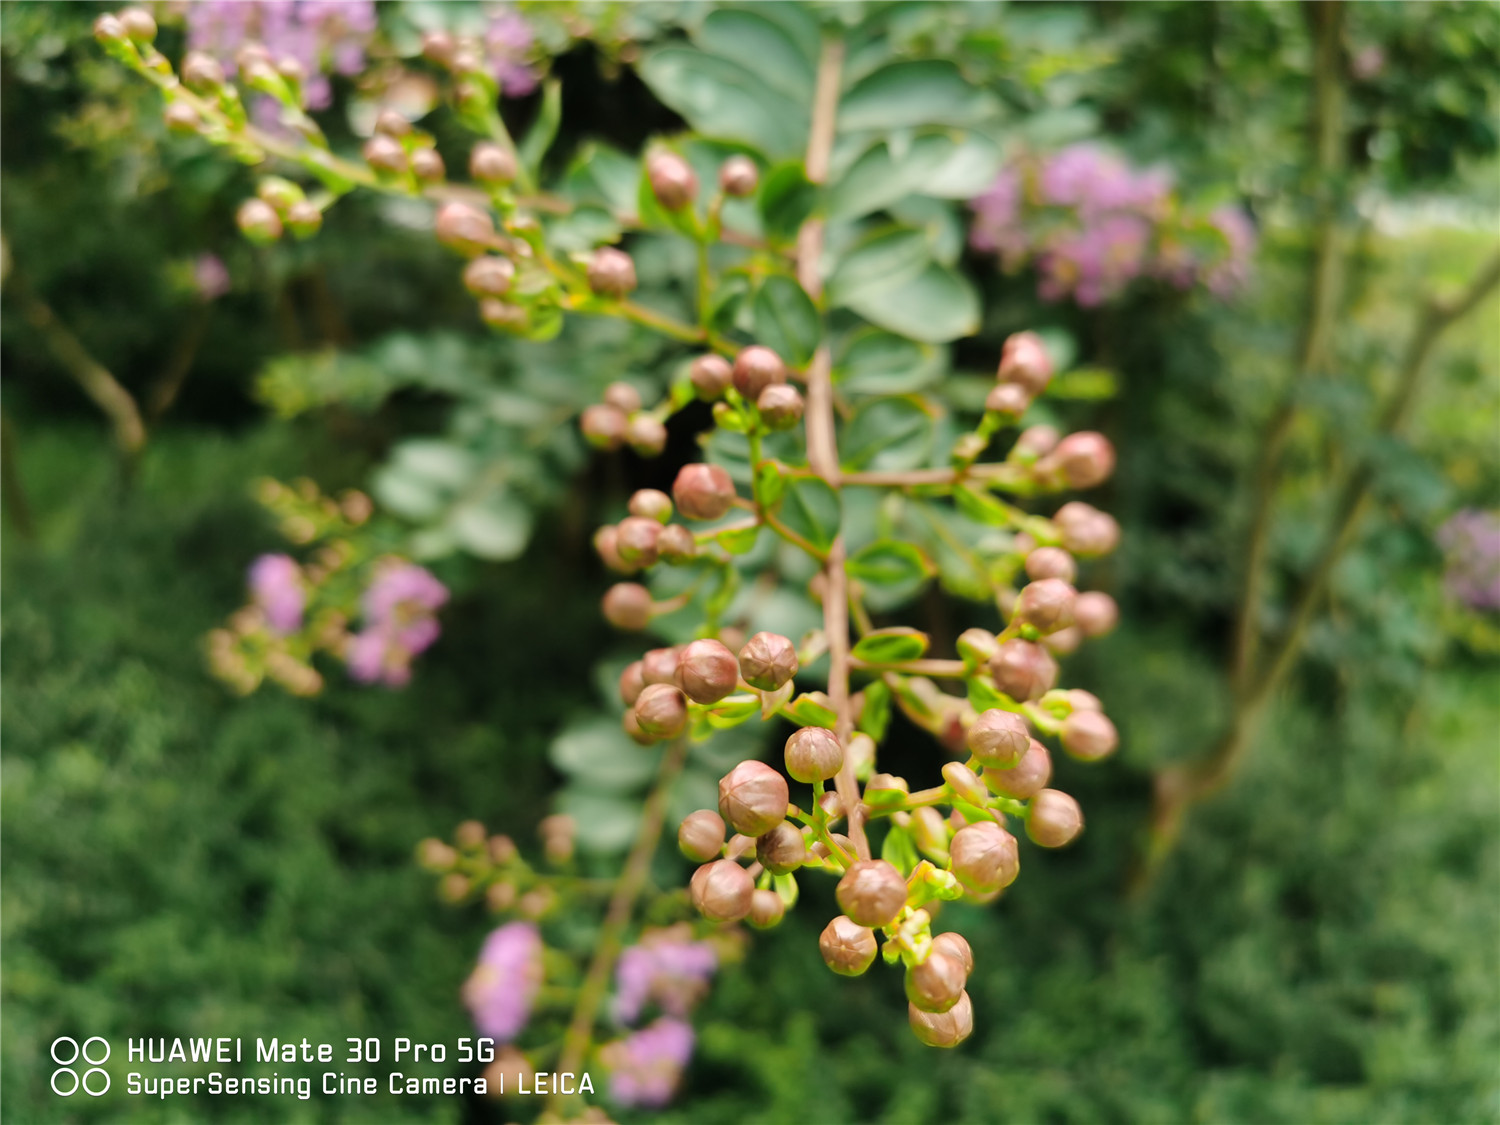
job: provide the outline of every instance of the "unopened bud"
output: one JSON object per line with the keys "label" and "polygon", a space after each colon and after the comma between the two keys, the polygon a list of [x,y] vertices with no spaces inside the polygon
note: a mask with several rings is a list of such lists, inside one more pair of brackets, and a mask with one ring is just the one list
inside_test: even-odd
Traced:
{"label": "unopened bud", "polygon": [[507,882],[498,882],[490,885],[486,892],[486,905],[493,912],[502,912],[510,909],[514,906],[517,894],[515,884]]}
{"label": "unopened bud", "polygon": [[736,357],[732,369],[732,379],[735,387],[748,401],[755,402],[769,385],[785,383],[787,377],[786,367],[781,358],[772,349],[759,345],[752,345],[741,350]]}
{"label": "unopened bud", "polygon": [[1066,436],[1046,459],[1047,464],[1056,466],[1062,477],[1070,487],[1079,489],[1094,487],[1108,479],[1115,467],[1116,457],[1112,443],[1100,433],[1081,432]]}
{"label": "unopened bud", "polygon": [[283,231],[281,219],[274,208],[263,200],[257,198],[246,200],[239,208],[236,215],[237,225],[243,234],[252,242],[258,245],[266,245],[279,239]]}
{"label": "unopened bud", "polygon": [[674,738],[685,729],[687,721],[687,703],[682,691],[675,686],[664,684],[653,684],[645,687],[636,702],[634,709],[637,721],[644,732],[660,738]]}
{"label": "unopened bud", "polygon": [[1054,427],[1046,425],[1037,425],[1026,428],[1019,436],[1011,452],[1012,456],[1029,461],[1044,455],[1054,448],[1060,439],[1059,431]]}
{"label": "unopened bud", "polygon": [[908,782],[904,778],[886,773],[876,773],[871,776],[866,785],[865,796],[870,803],[884,805],[899,803],[899,795],[908,795],[910,791]]}
{"label": "unopened bud", "polygon": [[95,39],[102,43],[120,43],[128,37],[121,20],[113,13],[105,13],[96,18],[93,25],[93,32]]}
{"label": "unopened bud", "polygon": [[286,226],[297,239],[309,238],[321,229],[323,218],[322,212],[314,202],[304,199],[291,203],[286,210]]}
{"label": "unopened bud", "polygon": [[653,457],[661,454],[665,447],[668,436],[665,425],[658,419],[648,414],[639,413],[629,419],[626,430],[626,440],[637,454],[643,457]]}
{"label": "unopened bud", "polygon": [[932,935],[932,951],[944,953],[958,960],[962,966],[966,977],[972,974],[974,967],[974,960],[970,944],[961,934],[952,931]]}
{"label": "unopened bud", "polygon": [[399,141],[385,134],[377,134],[369,139],[362,148],[362,154],[366,162],[378,172],[395,175],[405,171],[408,165],[407,153]]}
{"label": "unopened bud", "polygon": [[470,819],[461,823],[456,827],[454,835],[455,842],[461,847],[471,849],[480,847],[486,843],[487,835],[484,825],[479,821]]}
{"label": "unopened bud", "polygon": [[628,425],[628,420],[625,414],[617,408],[606,404],[601,403],[591,405],[584,410],[580,420],[581,431],[586,441],[593,447],[604,450],[618,449],[623,443]]}
{"label": "unopened bud", "polygon": [[417,849],[419,863],[429,871],[440,872],[449,870],[457,860],[457,852],[450,846],[434,838],[422,840]]}
{"label": "unopened bud", "polygon": [[670,498],[667,494],[656,489],[641,489],[633,493],[628,504],[628,509],[633,516],[652,519],[664,525],[670,520],[673,512],[673,506]]}
{"label": "unopened bud", "polygon": [[633,661],[622,671],[619,680],[619,696],[624,706],[632,708],[646,685],[644,679],[641,661]]}
{"label": "unopened bud", "polygon": [[1053,373],[1052,363],[1039,336],[1030,331],[1013,334],[1003,343],[997,378],[1000,382],[1020,385],[1033,397],[1042,393],[1050,381]]}
{"label": "unopened bud", "polygon": [[955,1047],[969,1037],[973,1029],[973,1016],[972,1003],[968,994],[965,990],[954,1005],[945,1012],[937,1013],[923,1011],[914,1004],[909,1004],[909,1023],[916,1037],[925,1045],[942,1048]]}
{"label": "unopened bud", "polygon": [[661,560],[669,564],[679,564],[695,557],[697,550],[697,544],[691,532],[681,525],[673,524],[663,527],[657,541],[658,554]]}
{"label": "unopened bud", "polygon": [[207,93],[216,91],[225,83],[225,75],[222,66],[213,56],[201,51],[192,51],[184,58],[179,71],[181,80],[189,89],[199,93]]}
{"label": "unopened bud", "polygon": [[756,400],[757,408],[763,421],[773,430],[790,429],[802,419],[805,408],[803,397],[797,389],[787,384],[772,384],[764,389]]}
{"label": "unopened bud", "polygon": [[646,685],[657,684],[670,684],[677,686],[678,680],[677,675],[679,660],[679,651],[671,646],[649,650],[642,657],[643,678]]}
{"label": "unopened bud", "polygon": [[732,383],[732,369],[728,361],[716,354],[706,354],[694,359],[689,369],[689,377],[698,398],[703,401],[715,401],[721,398]]}
{"label": "unopened bud", "polygon": [[384,108],[378,113],[374,126],[374,133],[395,138],[406,136],[412,131],[411,123],[403,114],[391,108]]}
{"label": "unopened bud", "polygon": [[1095,591],[1080,593],[1075,604],[1074,615],[1076,624],[1086,636],[1097,637],[1102,636],[1112,631],[1118,623],[1119,615],[1118,605],[1110,595]]}
{"label": "unopened bud", "polygon": [[436,30],[423,33],[421,41],[421,52],[424,57],[443,66],[449,65],[457,45],[452,35],[446,31]]}
{"label": "unopened bud", "polygon": [[1045,635],[1041,641],[1050,653],[1059,656],[1066,656],[1077,650],[1084,638],[1083,633],[1075,626],[1070,626]]}
{"label": "unopened bud", "polygon": [[998,383],[988,392],[985,402],[985,410],[999,415],[1008,420],[1014,420],[1020,418],[1030,406],[1031,396],[1023,386],[1015,383]]}
{"label": "unopened bud", "polygon": [[1050,780],[1052,770],[1049,752],[1040,741],[1032,739],[1028,749],[1016,765],[1008,769],[986,768],[983,777],[986,787],[997,795],[1020,800],[1029,800],[1042,790]]}
{"label": "unopened bud", "polygon": [[1095,556],[1108,554],[1118,545],[1120,534],[1119,525],[1111,516],[1083,502],[1074,501],[1063,505],[1053,517],[1053,521],[1059,532],[1065,548],[1078,556]]}
{"label": "unopened bud", "polygon": [[514,156],[501,146],[490,142],[480,142],[471,150],[469,162],[469,171],[472,178],[480,183],[491,186],[507,184],[515,178],[517,167]]}
{"label": "unopened bud", "polygon": [[738,831],[746,835],[759,837],[784,821],[789,801],[789,791],[786,781],[779,772],[759,761],[748,760],[742,762],[722,778],[719,784],[719,810],[724,819]]}
{"label": "unopened bud", "polygon": [[509,259],[493,255],[482,255],[468,262],[463,272],[463,283],[470,293],[477,297],[498,297],[510,291],[515,275],[515,265]]}
{"label": "unopened bud", "polygon": [[949,845],[952,873],[966,889],[986,893],[1002,889],[1014,882],[1019,873],[1019,857],[1016,839],[993,821],[981,821],[964,827],[955,833]]}
{"label": "unopened bud", "polygon": [[747,918],[748,924],[757,929],[769,929],[780,923],[785,915],[785,903],[776,891],[769,889],[758,889],[753,892],[750,912]]}
{"label": "unopened bud", "polygon": [[[876,745],[872,736],[860,731],[855,731],[850,736],[844,752],[845,759],[850,765],[857,779],[865,780],[873,769],[876,753]],[[851,713],[859,714],[851,699]]]}
{"label": "unopened bud", "polygon": [[[484,69],[484,58],[476,46],[460,43],[451,55],[450,67],[457,74],[461,75],[478,73]],[[481,96],[480,88],[476,84],[466,82],[457,84],[454,97],[462,104],[472,101]]]}
{"label": "unopened bud", "polygon": [[922,852],[941,862],[946,863],[948,859],[949,830],[941,814],[935,809],[929,806],[924,806],[912,811],[909,828],[913,840]]}
{"label": "unopened bud", "polygon": [[1012,639],[1002,643],[991,663],[991,671],[997,687],[1019,703],[1037,699],[1055,685],[1058,670],[1056,662],[1040,645],[1020,639]]}
{"label": "unopened bud", "polygon": [[754,194],[758,186],[758,170],[754,161],[743,155],[735,155],[726,160],[720,169],[719,179],[722,190],[728,195],[736,197],[746,197]]}
{"label": "unopened bud", "polygon": [[197,111],[190,105],[181,100],[168,105],[164,111],[164,120],[167,128],[173,132],[186,134],[198,132],[202,123]]}
{"label": "unopened bud", "polygon": [[479,304],[479,315],[486,325],[497,330],[518,333],[525,330],[529,320],[525,307],[497,298],[483,298]]}
{"label": "unopened bud", "polygon": [[658,741],[657,737],[646,732],[641,727],[633,707],[622,714],[621,727],[628,737],[638,745],[649,746]]}
{"label": "unopened bud", "polygon": [[960,762],[950,762],[945,764],[942,770],[943,777],[953,791],[958,797],[972,805],[982,808],[986,806],[990,796],[980,777],[968,766]]}
{"label": "unopened bud", "polygon": [[595,533],[593,544],[601,559],[608,568],[621,573],[632,573],[640,568],[627,563],[619,556],[617,548],[618,531],[614,525],[605,525]]}
{"label": "unopened bud", "polygon": [[755,889],[753,880],[746,870],[732,860],[720,859],[703,865],[695,873],[690,882],[690,892],[693,903],[704,917],[715,922],[731,922],[741,920],[749,914]]}
{"label": "unopened bud", "polygon": [[683,820],[678,833],[678,843],[683,856],[700,863],[706,863],[718,857],[724,844],[726,829],[723,819],[713,810],[701,809],[690,814]]}
{"label": "unopened bud", "polygon": [[863,974],[874,961],[877,951],[876,939],[872,929],[859,925],[841,913],[831,920],[820,935],[819,944],[820,953],[828,967],[840,975],[853,977]]}
{"label": "unopened bud", "polygon": [[967,749],[986,767],[1008,768],[1016,764],[1028,748],[1031,739],[1025,722],[1019,715],[995,707],[980,714],[969,727],[966,736]]}
{"label": "unopened bud", "polygon": [[697,195],[698,183],[696,175],[685,159],[674,153],[661,151],[652,155],[647,161],[647,175],[654,194],[661,204],[670,211],[679,210],[688,205]]}
{"label": "unopened bud", "polygon": [[746,683],[762,691],[776,691],[795,676],[799,668],[795,645],[787,638],[778,634],[763,632],[753,635],[741,650],[739,656],[740,673]]}
{"label": "unopened bud", "polygon": [[451,903],[461,902],[469,893],[472,888],[472,883],[469,877],[457,872],[452,872],[445,876],[439,883],[439,895],[445,901]]}
{"label": "unopened bud", "polygon": [[587,269],[587,280],[592,291],[599,295],[619,299],[634,290],[637,284],[636,271],[630,255],[613,247],[600,247],[594,252]]}
{"label": "unopened bud", "polygon": [[657,557],[657,543],[662,527],[655,520],[632,516],[622,521],[617,527],[615,548],[620,558],[634,566],[646,567],[653,564]]}
{"label": "unopened bud", "polygon": [[649,591],[638,583],[617,583],[606,592],[602,601],[602,607],[605,619],[618,628],[631,631],[639,631],[646,628],[651,619],[652,601]]}
{"label": "unopened bud", "polygon": [[1068,583],[1073,582],[1077,569],[1075,561],[1065,550],[1057,547],[1040,547],[1030,552],[1025,559],[1025,569],[1028,577],[1035,581],[1046,579],[1059,579]]}
{"label": "unopened bud", "polygon": [[906,903],[907,893],[906,881],[890,861],[873,859],[857,861],[846,871],[836,888],[836,898],[843,913],[859,925],[873,927],[887,926],[895,920]]}
{"label": "unopened bud", "polygon": [[999,642],[995,635],[989,631],[978,627],[973,627],[963,631],[957,639],[956,648],[966,665],[977,666],[988,663],[998,650]]}
{"label": "unopened bud", "polygon": [[489,838],[487,846],[490,858],[495,865],[504,866],[514,862],[519,856],[519,852],[513,840],[506,834],[497,834]]}
{"label": "unopened bud", "polygon": [[963,994],[967,978],[962,962],[942,951],[932,950],[922,963],[907,970],[905,981],[905,990],[910,1003],[925,1012],[934,1013],[946,1012],[954,1006]]}
{"label": "unopened bud", "polygon": [[1083,814],[1076,800],[1068,794],[1052,789],[1042,789],[1030,802],[1027,815],[1026,831],[1029,837],[1040,846],[1054,848],[1065,846],[1078,836],[1084,827]]}
{"label": "unopened bud", "polygon": [[494,228],[491,216],[466,204],[458,202],[448,202],[440,208],[436,216],[435,230],[438,240],[447,246],[467,255],[477,254],[494,242]]}
{"label": "unopened bud", "polygon": [[734,485],[727,471],[720,466],[700,462],[683,466],[673,484],[672,495],[678,509],[685,518],[705,521],[719,519],[729,511],[736,497]]}
{"label": "unopened bud", "polygon": [[143,8],[132,7],[124,10],[118,16],[120,24],[125,34],[136,43],[149,44],[155,40],[158,30],[156,22],[150,13]]}
{"label": "unopened bud", "polygon": [[803,727],[794,732],[785,742],[785,761],[788,774],[797,781],[805,783],[828,780],[838,774],[845,758],[837,734],[822,727]]}
{"label": "unopened bud", "polygon": [[1103,706],[1099,698],[1092,693],[1082,689],[1071,689],[1066,693],[1068,702],[1074,711],[1103,711]]}
{"label": "unopened bud", "polygon": [[418,180],[425,183],[439,183],[445,178],[446,170],[442,157],[435,149],[424,147],[418,149],[411,154],[410,161],[411,170]]}
{"label": "unopened bud", "polygon": [[1118,745],[1118,734],[1112,721],[1101,712],[1094,710],[1075,710],[1063,723],[1060,734],[1063,747],[1072,757],[1086,761],[1097,761],[1113,753]]}
{"label": "unopened bud", "polygon": [[1059,578],[1045,578],[1030,583],[1021,590],[1014,609],[1013,620],[1033,626],[1041,633],[1050,633],[1068,626],[1073,620],[1076,591],[1069,583]]}
{"label": "unopened bud", "polygon": [[687,697],[700,704],[713,704],[734,692],[738,679],[738,663],[733,653],[718,640],[701,639],[688,644],[682,651],[678,665],[678,678]]}
{"label": "unopened bud", "polygon": [[777,875],[789,873],[800,867],[806,860],[806,843],[801,830],[786,820],[757,838],[756,845],[756,857],[766,869]]}

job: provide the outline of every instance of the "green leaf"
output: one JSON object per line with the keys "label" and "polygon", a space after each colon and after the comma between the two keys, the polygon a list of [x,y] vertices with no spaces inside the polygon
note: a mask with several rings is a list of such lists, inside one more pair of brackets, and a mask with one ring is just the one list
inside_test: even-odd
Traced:
{"label": "green leaf", "polygon": [[804,104],[810,104],[814,87],[816,60],[808,57],[794,38],[783,28],[753,11],[745,9],[719,8],[711,11],[693,38],[703,49],[731,60],[754,59],[756,73],[773,89]]}
{"label": "green leaf", "polygon": [[522,164],[535,176],[539,174],[541,161],[556,138],[561,119],[561,83],[555,78],[548,78],[544,84],[542,101],[536,117],[518,148],[518,156]]}
{"label": "green leaf", "polygon": [[847,560],[846,569],[851,576],[871,586],[882,587],[897,587],[925,580],[935,572],[933,565],[917,547],[909,543],[893,540],[880,540],[866,546]]}
{"label": "green leaf", "polygon": [[757,198],[757,204],[765,234],[774,242],[789,242],[794,240],[803,223],[817,206],[820,189],[807,178],[801,160],[793,160],[775,166],[764,176]]}
{"label": "green leaf", "polygon": [[793,721],[802,726],[817,726],[832,730],[837,726],[837,716],[834,711],[819,702],[808,694],[801,694],[784,708],[784,714]]}
{"label": "green leaf", "polygon": [[851,650],[852,657],[872,663],[885,664],[903,663],[921,658],[928,650],[931,641],[925,633],[910,627],[891,627],[870,632],[858,641]]}
{"label": "green leaf", "polygon": [[705,611],[710,618],[716,619],[727,610],[740,586],[740,575],[738,570],[730,565],[719,568],[719,581],[706,600]]}
{"label": "green leaf", "polygon": [[967,680],[968,688],[967,694],[970,705],[978,713],[993,709],[1012,711],[1016,710],[1016,703],[1006,694],[999,691],[988,676],[978,675]]}
{"label": "green leaf", "polygon": [[648,53],[638,66],[638,72],[657,98],[685,118],[695,130],[708,136],[744,141],[774,156],[790,156],[801,151],[809,129],[808,102],[788,97],[771,88],[756,74],[740,64],[686,46],[667,46]]}
{"label": "green leaf", "polygon": [[580,850],[599,855],[610,855],[624,852],[637,836],[641,805],[639,800],[630,799],[611,793],[603,793],[587,789],[567,787],[559,795],[558,810],[572,817],[576,826],[576,840]]}
{"label": "green leaf", "polygon": [[779,520],[791,530],[805,539],[821,552],[826,552],[831,546],[840,529],[842,510],[838,493],[820,478],[799,478],[788,485],[778,511]]}
{"label": "green leaf", "polygon": [[782,499],[786,491],[787,480],[775,463],[765,462],[756,472],[755,493],[759,503],[769,508],[774,508]]}
{"label": "green leaf", "polygon": [[841,390],[850,395],[892,395],[909,393],[931,385],[940,377],[944,358],[943,349],[872,328],[866,328],[857,334],[848,345],[835,372]]}
{"label": "green leaf", "polygon": [[935,262],[929,262],[924,270],[914,276],[901,275],[898,280],[884,286],[869,285],[845,296],[842,303],[872,323],[903,336],[931,343],[941,343],[976,334],[980,321],[979,298],[971,283],[957,271]]}
{"label": "green leaf", "polygon": [[533,521],[532,513],[524,504],[503,490],[496,490],[479,499],[457,504],[449,514],[446,524],[458,544],[477,557],[497,561],[513,559],[521,554],[530,538]]}
{"label": "green leaf", "polygon": [[902,471],[923,465],[930,458],[936,422],[919,403],[908,397],[875,399],[861,406],[839,436],[839,448],[843,464],[850,469],[874,468],[891,471]]}
{"label": "green leaf", "polygon": [[757,526],[722,531],[716,534],[715,539],[718,544],[731,554],[736,555],[746,554],[754,548],[762,528]]}
{"label": "green leaf", "polygon": [[659,753],[636,745],[626,736],[617,719],[599,716],[576,722],[568,726],[553,741],[549,749],[549,759],[558,770],[585,781],[591,789],[630,791],[644,785],[655,774]]}
{"label": "green leaf", "polygon": [[954,63],[940,60],[898,61],[866,76],[842,97],[838,113],[839,126],[842,131],[870,130],[887,131],[926,125],[971,125],[998,116],[998,104],[993,96],[967,83]]}
{"label": "green leaf", "polygon": [[915,138],[898,159],[893,155],[889,144],[882,142],[871,147],[852,164],[829,193],[828,210],[830,217],[852,219],[886,207],[910,194],[961,199],[971,198],[989,187],[1001,167],[1001,153],[995,142],[977,134],[955,136],[947,132],[926,134]]}
{"label": "green leaf", "polygon": [[787,873],[780,875],[773,876],[772,884],[787,909],[794,907],[799,897],[799,888],[793,873]]}
{"label": "green leaf", "polygon": [[737,726],[758,714],[760,710],[760,702],[758,698],[753,698],[747,701],[731,698],[715,705],[708,711],[708,722],[716,730],[728,729]]}
{"label": "green leaf", "polygon": [[608,145],[591,142],[584,146],[569,168],[564,185],[569,196],[581,202],[601,205],[618,216],[635,214],[640,168],[637,160]]}
{"label": "green leaf", "polygon": [[891,715],[891,693],[887,685],[881,680],[876,680],[862,688],[863,704],[856,722],[856,728],[867,734],[878,744],[884,739]]}
{"label": "green leaf", "polygon": [[1067,399],[1093,401],[1114,398],[1118,392],[1118,378],[1113,371],[1097,367],[1076,369],[1055,377],[1048,385],[1046,392],[1049,397]]}
{"label": "green leaf", "polygon": [[988,494],[965,485],[955,485],[953,492],[954,504],[961,513],[978,522],[994,526],[1009,527],[1012,523],[1011,511],[1007,506]]}
{"label": "green leaf", "polygon": [[932,262],[926,235],[921,230],[890,225],[863,239],[840,260],[827,284],[828,301],[834,306],[857,307],[856,302],[868,300],[891,288],[916,280]]}
{"label": "green leaf", "polygon": [[754,302],[755,335],[759,342],[775,351],[794,367],[804,367],[811,359],[821,337],[821,325],[817,309],[800,284],[790,278],[778,275],[767,278],[756,294]]}
{"label": "green leaf", "polygon": [[895,866],[904,877],[909,877],[916,866],[920,858],[908,830],[893,824],[886,836],[881,849],[881,858]]}

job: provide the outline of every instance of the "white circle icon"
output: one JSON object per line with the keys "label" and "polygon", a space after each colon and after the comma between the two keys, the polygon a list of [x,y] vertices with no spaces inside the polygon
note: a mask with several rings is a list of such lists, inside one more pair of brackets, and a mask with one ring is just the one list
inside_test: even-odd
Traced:
{"label": "white circle icon", "polygon": [[[86,1094],[97,1097],[109,1091],[112,1077],[100,1066],[109,1059],[112,1050],[109,1042],[101,1036],[89,1037],[81,1046],[70,1036],[60,1036],[51,1045],[51,1057],[59,1065],[51,1077],[50,1084],[54,1094],[66,1097],[75,1094],[81,1085]],[[72,1065],[80,1058],[90,1065],[81,1078]]]}
{"label": "white circle icon", "polygon": [[[51,1049],[51,1055],[54,1061],[61,1066],[67,1066],[76,1061],[80,1053],[80,1047],[76,1040],[67,1036],[62,1036],[54,1040]],[[63,1044],[70,1045],[72,1053],[68,1058],[59,1057],[59,1047]]]}
{"label": "white circle icon", "polygon": [[[84,1060],[93,1066],[97,1067],[108,1061],[111,1051],[110,1045],[103,1037],[95,1036],[86,1040],[83,1044],[81,1050]],[[90,1053],[91,1045],[96,1043],[101,1044],[103,1048],[103,1053],[101,1057],[95,1058]]]}

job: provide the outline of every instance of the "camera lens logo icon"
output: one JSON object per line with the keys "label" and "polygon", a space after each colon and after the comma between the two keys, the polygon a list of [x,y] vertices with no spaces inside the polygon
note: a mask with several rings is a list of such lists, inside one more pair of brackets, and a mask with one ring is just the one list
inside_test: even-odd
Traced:
{"label": "camera lens logo icon", "polygon": [[[81,1088],[88,1095],[98,1097],[109,1091],[111,1078],[101,1065],[110,1058],[111,1046],[102,1036],[89,1037],[81,1046],[73,1037],[63,1036],[54,1041],[51,1048],[52,1058],[58,1065],[51,1078],[51,1089],[59,1096],[71,1096]],[[80,1059],[89,1066],[80,1077],[75,1065]]]}

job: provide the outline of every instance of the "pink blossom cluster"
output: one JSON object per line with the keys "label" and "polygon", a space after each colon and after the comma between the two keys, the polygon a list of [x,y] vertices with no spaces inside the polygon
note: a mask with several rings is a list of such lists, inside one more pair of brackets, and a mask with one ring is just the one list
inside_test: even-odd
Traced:
{"label": "pink blossom cluster", "polygon": [[529,922],[517,921],[500,926],[487,937],[477,964],[462,988],[463,999],[481,1033],[500,1042],[509,1042],[516,1038],[529,1020],[532,1005],[543,979],[542,940],[536,926]]}
{"label": "pink blossom cluster", "polygon": [[283,637],[301,629],[306,601],[306,583],[301,567],[292,557],[284,554],[265,554],[257,558],[248,569],[248,581],[253,603],[261,610],[271,631]]}
{"label": "pink blossom cluster", "polygon": [[653,1003],[668,1015],[683,1017],[702,996],[718,965],[717,953],[710,943],[668,939],[652,940],[648,939],[623,951],[617,966],[614,1011],[617,1019],[626,1024],[635,1023],[648,1003]]}
{"label": "pink blossom cluster", "polygon": [[424,567],[393,558],[381,565],[362,599],[364,628],[349,639],[345,656],[352,676],[362,683],[382,682],[391,687],[400,687],[409,682],[411,660],[434,643],[442,631],[434,613],[448,601],[448,589]]}
{"label": "pink blossom cluster", "polygon": [[496,13],[489,22],[484,38],[484,48],[490,71],[504,94],[509,97],[521,97],[531,93],[536,88],[540,77],[537,69],[526,60],[534,44],[534,35],[525,18],[513,9],[505,8]]}
{"label": "pink blossom cluster", "polygon": [[600,1056],[609,1072],[609,1096],[622,1105],[656,1107],[666,1104],[676,1091],[683,1070],[691,1058],[695,1040],[692,1026],[684,1020],[664,1015],[645,1027],[601,1048]]}
{"label": "pink blossom cluster", "polygon": [[1453,515],[1437,532],[1436,541],[1446,554],[1445,585],[1450,595],[1470,608],[1485,611],[1500,611],[1500,512],[1466,509]]}
{"label": "pink blossom cluster", "polygon": [[1161,167],[1138,169],[1094,144],[1077,144],[1043,158],[1025,157],[1004,168],[990,188],[970,202],[974,215],[969,242],[977,250],[995,253],[1008,271],[1032,262],[1039,272],[1039,295],[1052,302],[1069,297],[1089,308],[1116,297],[1136,278],[1153,277],[1185,289],[1200,282],[1220,297],[1231,295],[1246,282],[1256,240],[1253,225],[1238,207],[1222,207],[1203,215],[1185,212],[1175,194],[1172,173]]}

